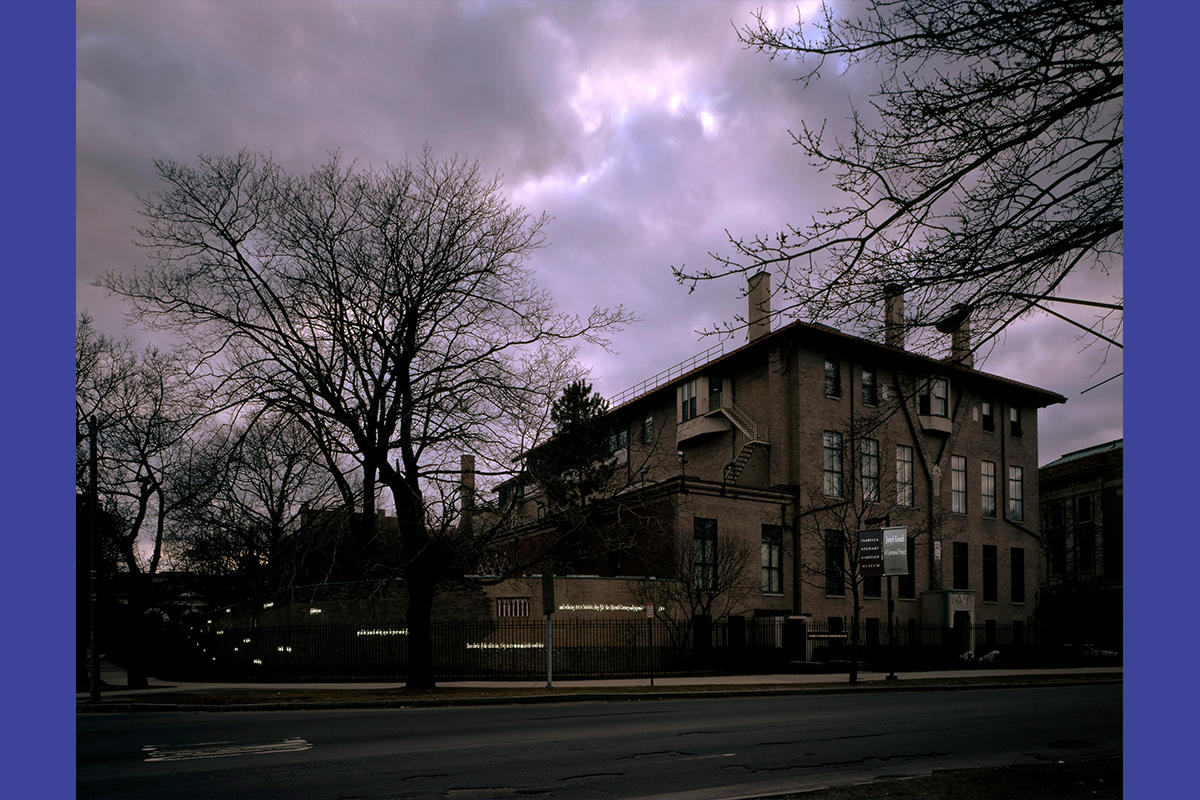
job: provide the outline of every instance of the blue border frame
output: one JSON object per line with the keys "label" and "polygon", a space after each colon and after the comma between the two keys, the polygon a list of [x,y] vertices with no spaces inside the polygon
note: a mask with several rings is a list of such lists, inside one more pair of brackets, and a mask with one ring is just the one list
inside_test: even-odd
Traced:
{"label": "blue border frame", "polygon": [[72,425],[68,425],[74,322],[74,4],[54,0],[46,3],[12,5],[6,22],[11,35],[2,56],[7,80],[9,120],[4,129],[9,160],[5,194],[7,310],[3,316],[7,334],[5,410],[7,425],[5,469],[7,496],[5,603],[6,640],[14,644],[4,658],[9,708],[8,725],[20,728],[20,735],[7,737],[6,780],[11,796],[69,797],[74,795],[74,525]]}

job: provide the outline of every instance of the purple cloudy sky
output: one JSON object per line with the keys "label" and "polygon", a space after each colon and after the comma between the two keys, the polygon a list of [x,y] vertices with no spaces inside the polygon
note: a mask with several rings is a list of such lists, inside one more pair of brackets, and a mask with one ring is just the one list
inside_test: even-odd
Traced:
{"label": "purple cloudy sky", "polygon": [[[803,91],[794,80],[799,68],[741,48],[732,29],[760,7],[780,24],[795,21],[795,2],[354,2],[78,0],[77,9],[77,303],[107,332],[149,342],[148,334],[123,329],[121,304],[90,285],[103,270],[136,268],[141,255],[132,242],[137,194],[155,190],[151,160],[233,152],[243,147],[269,152],[292,170],[306,171],[336,147],[365,166],[397,162],[429,143],[437,155],[459,152],[502,174],[510,200],[550,216],[548,244],[532,261],[541,281],[568,311],[623,304],[644,320],[614,337],[612,351],[581,349],[597,390],[609,396],[715,343],[697,333],[743,310],[737,279],[705,284],[691,294],[672,279],[670,265],[708,265],[707,250],[723,250],[726,229],[737,234],[769,233],[786,221],[801,223],[833,200],[829,177],[810,168],[787,134],[805,120],[842,128],[851,101],[863,102],[875,82],[867,69],[826,76]],[[1064,322],[1039,314],[1014,325],[983,364],[984,370],[1060,392],[1069,402],[1040,413],[1041,461],[1122,435],[1122,377],[1080,394],[1123,368],[1119,349],[1104,356]],[[1065,294],[1107,301],[1122,294],[1119,263],[1110,275],[1081,274]],[[1063,306],[1068,315],[1087,322],[1090,311]]]}

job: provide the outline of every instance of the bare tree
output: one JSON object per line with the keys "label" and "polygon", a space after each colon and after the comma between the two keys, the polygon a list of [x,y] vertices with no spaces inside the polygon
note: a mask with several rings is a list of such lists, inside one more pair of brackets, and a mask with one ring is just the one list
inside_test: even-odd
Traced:
{"label": "bare tree", "polygon": [[216,432],[210,438],[212,470],[220,469],[220,484],[210,497],[183,509],[169,537],[181,563],[195,573],[239,577],[254,595],[278,591],[283,580],[281,554],[287,529],[303,505],[318,508],[333,505],[338,493],[320,448],[306,429],[292,417],[266,413],[247,423],[235,423],[232,430]]}
{"label": "bare tree", "polygon": [[342,443],[361,466],[363,522],[373,526],[376,484],[389,488],[396,508],[408,595],[409,687],[434,684],[430,616],[435,585],[462,571],[452,530],[431,528],[431,520],[444,519],[438,486],[458,479],[460,453],[476,455],[483,470],[497,473],[510,466],[523,417],[542,415],[545,401],[557,393],[576,338],[594,341],[629,318],[622,310],[594,310],[584,319],[561,314],[523,263],[542,243],[546,217],[535,218],[504,200],[499,178],[484,178],[476,164],[455,158],[439,162],[427,148],[419,158],[378,171],[357,169],[336,155],[307,175],[291,175],[267,158],[244,152],[227,158],[201,158],[196,166],[156,161],[165,189],[143,201],[141,238],[152,263],[137,275],[108,274],[100,283],[131,301],[136,321],[184,333],[199,360],[220,378],[231,402],[261,402]]}
{"label": "bare tree", "polygon": [[[911,345],[922,350],[937,343],[932,327],[970,311],[977,350],[1023,313],[1057,295],[1066,277],[1081,268],[1106,271],[1122,254],[1123,54],[1122,7],[1120,0],[871,0],[857,16],[842,16],[823,4],[811,38],[801,26],[774,30],[760,13],[737,33],[744,46],[777,59],[796,58],[802,67],[798,80],[805,87],[833,67],[862,69],[861,61],[878,64],[882,80],[867,109],[852,109],[849,138],[828,142],[824,124],[803,123],[792,139],[818,169],[831,171],[845,201],[773,235],[729,236],[730,254],[711,253],[716,266],[696,271],[675,267],[676,277],[686,284],[770,267],[777,277],[775,311],[878,335],[878,309],[894,283],[905,288]],[[1095,332],[1112,347],[1120,327],[1120,298],[1085,302],[1100,309]]]}
{"label": "bare tree", "polygon": [[[138,354],[126,341],[113,340],[96,332],[89,317],[81,314],[77,328],[77,442],[90,419],[97,425],[98,493],[111,524],[104,526],[116,539],[100,546],[114,546],[130,582],[130,605],[135,627],[152,604],[152,580],[163,560],[168,523],[176,513],[213,489],[215,473],[192,434],[205,416],[205,394],[176,356],[150,348]],[[145,686],[146,677],[138,648],[142,643],[136,631],[130,638],[135,648],[127,667],[130,687]],[[84,480],[87,451],[77,449],[77,480]]]}
{"label": "bare tree", "polygon": [[640,583],[635,590],[639,603],[654,605],[656,616],[665,623],[677,642],[685,640],[687,631],[697,617],[706,617],[716,623],[743,609],[746,603],[760,591],[759,552],[758,545],[738,536],[716,534],[715,530],[712,539],[675,537],[663,577]]}

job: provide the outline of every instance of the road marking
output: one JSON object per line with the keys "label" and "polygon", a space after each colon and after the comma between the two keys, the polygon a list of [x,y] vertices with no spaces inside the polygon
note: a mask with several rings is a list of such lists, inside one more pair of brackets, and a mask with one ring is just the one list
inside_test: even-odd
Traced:
{"label": "road marking", "polygon": [[719,754],[697,755],[685,758],[679,759],[684,761],[709,759],[716,758],[724,758],[733,757],[737,755],[736,753],[723,753]]}
{"label": "road marking", "polygon": [[295,737],[276,742],[249,744],[237,744],[233,742],[209,742],[173,748],[157,745],[145,745],[142,749],[146,754],[145,762],[160,762],[205,759],[269,753],[297,752],[311,749],[313,744],[300,737]]}

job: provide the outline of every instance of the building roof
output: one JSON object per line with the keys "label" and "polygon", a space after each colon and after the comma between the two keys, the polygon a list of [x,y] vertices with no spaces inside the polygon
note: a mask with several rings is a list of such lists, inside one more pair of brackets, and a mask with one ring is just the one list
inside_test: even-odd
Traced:
{"label": "building roof", "polygon": [[701,373],[713,365],[732,360],[770,342],[777,343],[787,337],[804,337],[816,343],[831,343],[868,351],[881,362],[903,360],[923,368],[951,375],[970,376],[975,379],[997,384],[1028,396],[1040,407],[1066,402],[1066,397],[1058,393],[975,369],[848,334],[827,325],[794,321],[731,350],[722,342],[647,379],[617,394],[611,403],[614,409],[633,403],[665,386]]}
{"label": "building roof", "polygon": [[1059,458],[1042,466],[1041,470],[1062,465],[1094,456],[1123,450],[1123,439],[1118,439],[1065,454]]}

